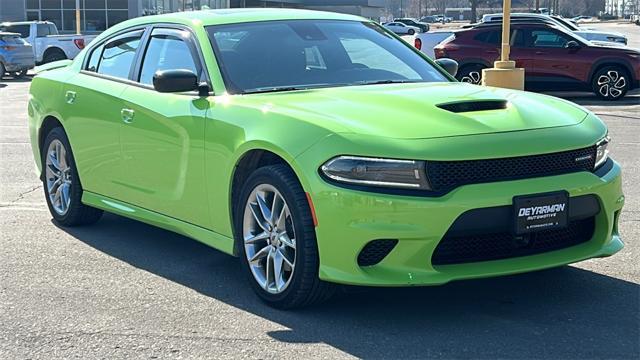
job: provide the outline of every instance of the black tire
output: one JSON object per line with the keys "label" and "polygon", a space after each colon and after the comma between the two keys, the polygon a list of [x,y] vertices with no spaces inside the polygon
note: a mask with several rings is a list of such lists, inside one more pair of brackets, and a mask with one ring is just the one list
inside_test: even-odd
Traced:
{"label": "black tire", "polygon": [[409,35],[413,35],[415,34],[415,30],[413,29],[409,29],[408,33]]}
{"label": "black tire", "polygon": [[[234,204],[235,214],[235,230],[236,238],[239,243],[241,260],[252,287],[261,300],[273,307],[283,309],[288,309],[308,306],[322,302],[330,298],[335,293],[335,285],[320,280],[318,275],[319,267],[319,259],[313,218],[306,195],[296,176],[288,166],[280,164],[260,168],[253,172],[242,187],[238,203]],[[261,286],[253,275],[248,259],[243,238],[244,234],[243,224],[246,205],[254,189],[265,184],[274,187],[284,199],[289,208],[295,233],[295,245],[296,243],[294,266],[290,281],[285,289],[278,294],[270,293]]]}
{"label": "black tire", "polygon": [[482,81],[482,70],[485,66],[477,64],[472,65],[466,65],[461,68],[456,75],[456,77],[460,82],[464,82],[473,84],[480,85]]}
{"label": "black tire", "polygon": [[2,80],[5,74],[6,70],[4,65],[1,61],[0,64],[0,80]]}
{"label": "black tire", "polygon": [[610,65],[612,66],[604,66],[595,73],[592,79],[592,90],[601,100],[614,101],[621,99],[625,96],[631,85],[632,80],[626,69],[620,66]]}
{"label": "black tire", "polygon": [[[47,135],[44,141],[41,151],[41,157],[43,169],[43,174],[42,179],[45,196],[49,210],[55,222],[60,225],[69,227],[92,224],[96,222],[101,218],[103,211],[83,204],[81,201],[83,191],[77,171],[75,162],[69,141],[62,127],[54,127]],[[47,170],[46,172],[48,154],[50,145],[53,141],[58,141],[63,145],[66,154],[65,160],[69,167],[67,178],[71,181],[68,192],[69,204],[66,212],[60,213],[54,209],[49,192]]]}
{"label": "black tire", "polygon": [[62,50],[58,49],[51,49],[46,51],[45,55],[44,55],[42,63],[44,64],[56,61],[64,60],[68,58],[66,56],[65,54]]}

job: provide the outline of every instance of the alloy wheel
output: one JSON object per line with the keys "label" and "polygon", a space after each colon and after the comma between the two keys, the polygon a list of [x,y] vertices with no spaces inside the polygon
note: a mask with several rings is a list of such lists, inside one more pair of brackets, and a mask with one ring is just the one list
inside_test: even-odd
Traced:
{"label": "alloy wheel", "polygon": [[478,71],[471,71],[460,79],[461,82],[469,83],[479,85],[481,82],[481,73]]}
{"label": "alloy wheel", "polygon": [[46,179],[47,193],[52,207],[57,214],[61,215],[65,215],[69,209],[71,188],[72,184],[71,169],[64,144],[59,139],[54,139],[49,145],[46,155],[45,163],[46,169],[45,173]]}
{"label": "alloy wheel", "polygon": [[618,71],[614,70],[610,70],[604,74],[600,75],[597,81],[598,91],[603,97],[617,98],[622,95],[627,84],[625,77],[621,75]]}
{"label": "alloy wheel", "polygon": [[274,186],[267,184],[260,184],[253,189],[246,203],[243,220],[243,237],[246,257],[253,276],[259,285],[266,291],[273,294],[282,293],[288,286],[293,278],[296,256],[296,239],[292,216],[288,206],[283,196]]}

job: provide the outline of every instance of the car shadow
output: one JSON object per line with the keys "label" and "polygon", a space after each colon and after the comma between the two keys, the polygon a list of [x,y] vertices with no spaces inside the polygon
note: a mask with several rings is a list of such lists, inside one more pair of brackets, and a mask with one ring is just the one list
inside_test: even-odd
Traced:
{"label": "car shadow", "polygon": [[3,83],[0,83],[1,85],[8,86],[3,82],[18,83],[31,82],[33,76],[28,74],[23,77],[19,78],[15,78],[11,76],[4,76],[0,81]]}
{"label": "car shadow", "polygon": [[102,220],[91,227],[62,229],[84,243],[108,255],[235,307],[282,325],[289,329],[269,332],[271,338],[288,343],[324,343],[359,358],[537,358],[546,357],[579,358],[638,358],[640,353],[639,337],[640,285],[572,267],[568,267],[507,277],[458,282],[436,287],[401,288],[351,288],[327,303],[303,310],[281,311],[267,307],[253,295],[238,260],[185,237],[112,214],[105,214]]}

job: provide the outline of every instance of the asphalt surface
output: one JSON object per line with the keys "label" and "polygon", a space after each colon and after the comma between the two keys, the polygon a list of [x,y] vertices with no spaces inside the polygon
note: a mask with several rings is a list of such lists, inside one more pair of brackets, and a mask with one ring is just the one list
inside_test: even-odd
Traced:
{"label": "asphalt surface", "polygon": [[612,156],[623,165],[626,202],[620,225],[626,248],[613,257],[588,261],[557,269],[506,277],[453,283],[444,286],[406,289],[363,289],[343,294],[324,305],[299,311],[286,312],[269,309],[254,297],[236,259],[181,236],[111,214],[92,227],[62,229],[52,223],[45,205],[42,187],[36,177],[28,137],[26,106],[29,81],[7,80],[0,82],[0,359],[29,358],[379,358],[391,359],[416,358],[595,358],[640,359],[640,190],[640,93],[616,103],[601,103],[589,94],[560,94],[597,112],[610,127]]}

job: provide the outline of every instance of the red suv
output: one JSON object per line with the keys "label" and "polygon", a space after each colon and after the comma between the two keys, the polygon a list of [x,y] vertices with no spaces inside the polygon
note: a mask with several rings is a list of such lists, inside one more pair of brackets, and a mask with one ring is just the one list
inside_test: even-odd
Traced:
{"label": "red suv", "polygon": [[[525,69],[525,86],[527,90],[590,90],[602,99],[615,100],[622,98],[628,90],[640,87],[640,51],[624,46],[611,43],[590,42],[553,25],[541,23],[511,23],[511,49],[510,58],[516,61],[517,66]],[[483,68],[492,67],[494,62],[500,58],[501,28],[499,24],[486,24],[456,32],[454,36],[434,48],[435,58],[451,58],[459,62],[458,79],[463,82],[480,83]]]}

